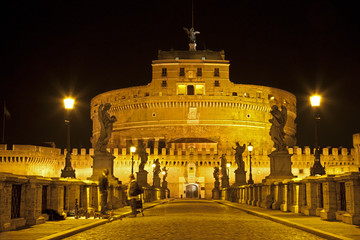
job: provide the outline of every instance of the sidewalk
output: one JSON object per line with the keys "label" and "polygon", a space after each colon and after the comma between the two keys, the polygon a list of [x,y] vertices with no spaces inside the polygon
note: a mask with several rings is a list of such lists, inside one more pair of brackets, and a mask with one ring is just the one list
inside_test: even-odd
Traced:
{"label": "sidewalk", "polygon": [[[111,220],[105,219],[95,219],[91,218],[87,219],[84,218],[76,219],[73,217],[69,217],[64,220],[58,221],[48,221],[42,224],[35,225],[21,229],[15,230],[14,231],[0,232],[0,239],[13,240],[33,240],[37,239],[46,240],[62,239],[75,234],[97,226],[102,225],[111,221],[117,220],[127,216],[131,214],[131,210],[130,206],[125,206],[124,208],[120,208],[114,211],[114,215]],[[169,202],[174,199],[165,199],[146,203],[145,202],[143,206],[144,210],[151,208],[155,206]]]}
{"label": "sidewalk", "polygon": [[339,221],[329,221],[323,220],[319,217],[315,216],[304,216],[304,215],[287,212],[283,212],[279,210],[275,210],[262,208],[245,204],[237,203],[221,200],[214,200],[215,202],[242,210],[248,213],[274,221],[288,226],[296,228],[327,239],[341,239],[345,240],[352,239],[360,239],[360,226],[347,224]]}

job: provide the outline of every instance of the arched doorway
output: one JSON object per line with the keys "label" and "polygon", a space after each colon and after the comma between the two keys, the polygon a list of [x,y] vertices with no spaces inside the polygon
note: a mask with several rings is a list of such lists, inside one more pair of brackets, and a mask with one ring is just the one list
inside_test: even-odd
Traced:
{"label": "arched doorway", "polygon": [[195,184],[190,184],[186,185],[186,198],[198,198],[198,186]]}

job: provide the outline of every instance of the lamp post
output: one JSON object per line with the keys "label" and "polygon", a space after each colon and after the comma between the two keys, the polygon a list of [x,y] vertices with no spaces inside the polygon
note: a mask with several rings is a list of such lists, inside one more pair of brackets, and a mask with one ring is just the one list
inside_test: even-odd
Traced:
{"label": "lamp post", "polygon": [[63,170],[62,169],[61,177],[67,178],[65,177],[74,178],[75,178],[75,170],[72,168],[71,163],[71,153],[70,134],[70,115],[74,105],[74,99],[70,98],[65,98],[64,101],[64,103],[66,111],[66,115],[65,124],[67,127],[67,144],[66,146],[67,152],[65,160],[65,166]]}
{"label": "lamp post", "polygon": [[131,160],[132,160],[131,170],[131,174],[133,174],[133,170],[134,160],[134,154],[136,151],[136,147],[135,146],[131,146],[130,149],[131,154],[132,156]]}
{"label": "lamp post", "polygon": [[249,177],[248,184],[254,184],[254,182],[252,178],[252,171],[251,158],[251,154],[253,150],[253,147],[250,142],[248,146],[249,156]]}
{"label": "lamp post", "polygon": [[315,129],[314,136],[315,154],[315,158],[313,167],[311,167],[310,171],[310,175],[312,176],[319,175],[323,175],[325,174],[325,170],[320,161],[320,154],[318,140],[318,126],[320,119],[320,114],[319,109],[321,100],[321,96],[317,95],[314,95],[310,97],[311,106],[313,107],[314,111]]}

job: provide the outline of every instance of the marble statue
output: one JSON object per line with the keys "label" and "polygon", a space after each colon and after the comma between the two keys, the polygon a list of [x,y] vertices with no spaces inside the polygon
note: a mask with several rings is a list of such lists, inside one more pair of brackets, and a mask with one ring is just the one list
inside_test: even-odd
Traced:
{"label": "marble statue", "polygon": [[284,140],[285,134],[284,129],[287,119],[287,110],[285,106],[281,106],[281,112],[279,109],[276,105],[272,105],[270,113],[274,117],[268,121],[272,124],[269,133],[273,142],[274,142],[274,148],[276,148],[276,151],[286,151],[286,144]]}
{"label": "marble statue", "polygon": [[95,150],[97,152],[108,153],[106,149],[106,147],[111,137],[112,132],[113,128],[113,123],[117,120],[115,116],[111,116],[108,112],[112,104],[108,103],[103,104],[105,105],[101,104],[100,105],[98,109],[98,119],[100,123],[100,135],[96,143]]}

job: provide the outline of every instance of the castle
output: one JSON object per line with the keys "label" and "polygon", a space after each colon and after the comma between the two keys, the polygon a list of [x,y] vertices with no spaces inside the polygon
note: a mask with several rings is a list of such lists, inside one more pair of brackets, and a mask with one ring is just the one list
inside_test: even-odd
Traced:
{"label": "castle", "polygon": [[[193,197],[210,198],[214,184],[213,170],[220,165],[220,158],[224,153],[230,166],[228,170],[231,184],[235,181],[234,171],[237,167],[233,148],[236,142],[247,145],[251,142],[254,147],[252,155],[252,172],[255,183],[260,182],[270,173],[270,163],[268,155],[274,148],[269,134],[270,126],[270,110],[273,105],[285,106],[287,110],[287,121],[284,129],[289,152],[292,156],[292,175],[302,178],[309,176],[314,160],[313,152],[308,146],[303,149],[295,146],[296,142],[295,136],[296,100],[294,95],[284,90],[263,86],[243,84],[235,84],[229,80],[229,61],[225,59],[225,51],[213,51],[207,50],[197,51],[191,42],[189,51],[159,51],[157,60],[152,61],[152,80],[148,85],[110,91],[94,97],[91,101],[91,118],[93,122],[93,136],[91,140],[94,147],[100,133],[100,126],[97,112],[100,104],[111,103],[109,113],[117,118],[108,147],[114,158],[114,176],[126,184],[131,170],[133,157],[135,173],[137,171],[140,161],[137,153],[131,156],[130,147],[144,143],[149,156],[145,169],[148,173],[148,183],[152,183],[153,160],[159,159],[162,168],[168,168],[167,182],[171,197]],[[0,163],[1,171],[25,175],[39,175],[49,177],[59,177],[65,162],[66,151],[54,148],[15,145],[8,151],[6,145],[0,145]],[[357,170],[360,164],[359,155],[360,134],[353,135],[354,147],[349,153],[347,149],[327,148],[322,149],[321,161],[328,174]],[[73,149],[71,162],[78,179],[86,179],[92,175],[94,149]],[[246,150],[243,154],[245,169],[249,174],[249,154]]]}

